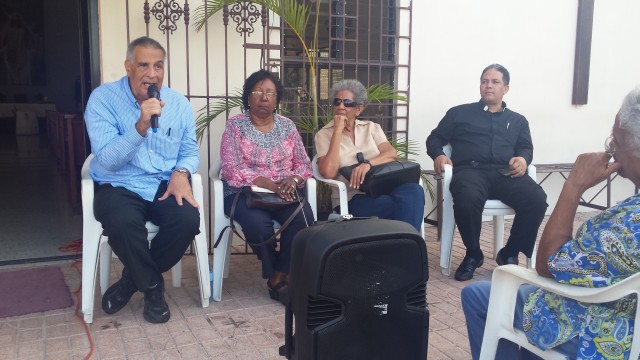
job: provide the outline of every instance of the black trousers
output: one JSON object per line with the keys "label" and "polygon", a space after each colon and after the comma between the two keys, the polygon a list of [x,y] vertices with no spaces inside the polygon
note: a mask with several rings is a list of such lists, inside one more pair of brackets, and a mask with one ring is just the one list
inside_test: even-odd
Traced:
{"label": "black trousers", "polygon": [[[289,274],[291,259],[291,247],[293,239],[298,232],[314,222],[313,213],[307,201],[302,209],[280,235],[279,250],[276,249],[276,242],[258,246],[251,245],[254,243],[259,243],[267,240],[274,234],[273,219],[281,224],[286,221],[299,205],[295,204],[279,209],[269,210],[247,208],[245,195],[240,193],[235,210],[234,219],[241,227],[245,238],[262,263],[262,278],[268,279],[277,271]],[[236,194],[224,197],[224,212],[228,217]]]}
{"label": "black trousers", "polygon": [[[109,237],[108,242],[112,249],[127,269],[139,290],[143,291],[164,272],[169,270],[179,261],[199,230],[199,210],[183,200],[183,206],[178,205],[174,196],[161,201],[156,200],[166,191],[167,181],[162,181],[152,202],[147,201],[135,193],[124,188],[95,184],[94,211],[96,219],[101,222],[105,234]],[[148,220],[159,227],[159,231],[149,245],[147,238],[148,233],[145,224]]]}
{"label": "black trousers", "polygon": [[491,168],[460,167],[454,167],[450,188],[454,204],[454,217],[463,241],[466,247],[468,256],[478,257],[481,253],[479,242],[484,204],[487,199],[497,199],[514,209],[516,213],[509,238],[504,250],[506,256],[515,256],[520,252],[524,253],[527,257],[531,257],[537,236],[538,229],[544,217],[547,206],[546,199],[546,193],[533,179],[526,175],[516,178],[504,176],[495,169]]}

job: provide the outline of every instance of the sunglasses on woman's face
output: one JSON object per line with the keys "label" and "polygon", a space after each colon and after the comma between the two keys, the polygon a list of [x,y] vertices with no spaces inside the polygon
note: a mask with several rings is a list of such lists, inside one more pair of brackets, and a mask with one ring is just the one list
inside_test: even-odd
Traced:
{"label": "sunglasses on woman's face", "polygon": [[337,107],[338,106],[341,104],[348,108],[352,108],[358,106],[358,105],[355,101],[348,99],[346,99],[334,98],[332,104],[332,105]]}

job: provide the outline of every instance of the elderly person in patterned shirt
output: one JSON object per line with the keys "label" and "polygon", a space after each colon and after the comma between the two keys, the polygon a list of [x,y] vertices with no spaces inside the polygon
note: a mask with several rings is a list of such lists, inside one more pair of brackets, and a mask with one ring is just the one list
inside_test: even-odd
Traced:
{"label": "elderly person in patterned shirt", "polygon": [[281,233],[278,252],[275,242],[261,245],[252,245],[266,240],[274,235],[273,220],[283,223],[297,210],[299,204],[293,204],[283,208],[268,210],[248,208],[244,194],[240,191],[242,187],[254,185],[271,190],[287,201],[293,199],[295,192],[303,187],[306,180],[312,176],[311,164],[295,124],[291,120],[276,113],[276,109],[283,95],[283,86],[270,71],[260,70],[248,76],[244,84],[242,99],[245,112],[228,119],[223,135],[220,149],[222,166],[221,175],[224,191],[224,213],[229,215],[235,201],[234,220],[239,223],[249,244],[262,262],[262,275],[267,281],[270,297],[285,304],[288,300],[288,278],[290,263],[291,242],[298,231],[308,226],[313,220],[313,214],[308,202]]}
{"label": "elderly person in patterned shirt", "polygon": [[[640,87],[627,95],[615,119],[611,135],[607,138],[604,152],[582,154],[577,159],[567,180],[564,185],[556,206],[547,223],[541,238],[537,255],[536,270],[542,276],[553,278],[558,282],[589,287],[605,287],[636,273],[640,267],[640,195],[634,195],[586,221],[572,238],[574,217],[582,194],[616,172],[631,181],[636,187],[640,186]],[[514,326],[524,330],[530,342],[543,349],[553,348],[573,359],[627,359],[631,346],[637,299],[629,297],[613,302],[601,304],[582,303],[524,284],[519,291],[514,322]],[[479,282],[465,287],[461,294],[473,360],[478,358],[483,337],[490,289],[490,282]],[[515,344],[502,340],[495,358],[504,359],[516,359],[523,355]]]}

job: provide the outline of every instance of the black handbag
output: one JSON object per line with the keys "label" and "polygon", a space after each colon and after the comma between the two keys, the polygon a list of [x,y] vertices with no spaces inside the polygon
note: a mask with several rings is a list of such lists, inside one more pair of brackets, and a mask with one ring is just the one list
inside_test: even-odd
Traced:
{"label": "black handbag", "polygon": [[[365,180],[360,186],[359,190],[366,193],[371,196],[376,197],[384,194],[388,194],[398,186],[407,183],[418,183],[420,176],[420,165],[415,162],[395,160],[391,162],[379,165],[372,166],[365,176]],[[349,181],[354,168],[360,165],[359,163],[353,165],[340,168],[339,173]]]}
{"label": "black handbag", "polygon": [[246,204],[248,208],[252,208],[270,210],[287,206],[301,202],[301,199],[298,198],[298,190],[294,194],[294,199],[290,201],[281,198],[280,196],[273,192],[258,191],[254,191],[251,186],[241,187],[246,199]]}

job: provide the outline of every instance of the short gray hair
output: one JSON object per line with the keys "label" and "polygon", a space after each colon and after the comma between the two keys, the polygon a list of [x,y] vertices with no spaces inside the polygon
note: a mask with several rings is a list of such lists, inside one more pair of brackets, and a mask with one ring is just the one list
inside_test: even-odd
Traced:
{"label": "short gray hair", "polygon": [[329,101],[333,100],[338,92],[345,90],[347,90],[353,93],[355,102],[360,105],[368,105],[368,98],[367,91],[363,84],[357,80],[353,79],[345,79],[334,84],[330,90],[330,94]]}
{"label": "short gray hair", "polygon": [[617,115],[619,122],[620,129],[629,134],[627,138],[629,143],[626,145],[635,150],[631,151],[635,156],[640,157],[640,86],[627,94],[623,101],[623,103]]}
{"label": "short gray hair", "polygon": [[163,46],[157,41],[149,37],[143,36],[132,41],[127,47],[126,60],[130,62],[134,61],[134,52],[135,48],[139,46],[144,47],[148,47],[160,50],[162,51],[165,58],[166,58],[166,52]]}

